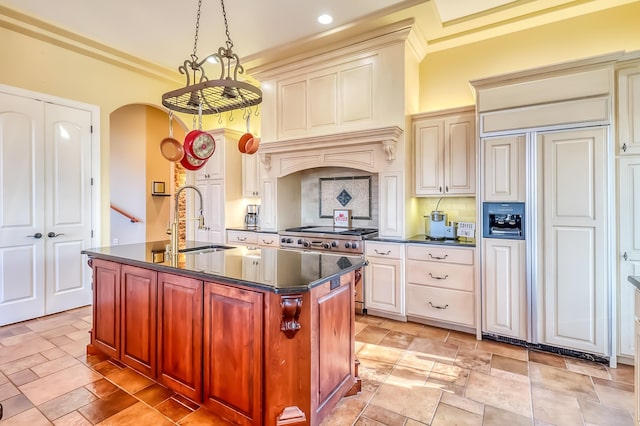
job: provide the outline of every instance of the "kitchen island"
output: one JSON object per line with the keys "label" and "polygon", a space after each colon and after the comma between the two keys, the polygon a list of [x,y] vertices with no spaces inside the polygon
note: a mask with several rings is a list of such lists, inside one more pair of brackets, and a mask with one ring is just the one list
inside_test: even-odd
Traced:
{"label": "kitchen island", "polygon": [[360,391],[354,349],[355,337],[354,288],[365,262],[362,258],[283,249],[238,247],[194,249],[207,244],[188,242],[185,251],[176,256],[165,255],[166,241],[86,249],[93,272],[93,324],[88,352],[100,351],[219,414],[235,424],[258,425],[318,425],[343,396]]}

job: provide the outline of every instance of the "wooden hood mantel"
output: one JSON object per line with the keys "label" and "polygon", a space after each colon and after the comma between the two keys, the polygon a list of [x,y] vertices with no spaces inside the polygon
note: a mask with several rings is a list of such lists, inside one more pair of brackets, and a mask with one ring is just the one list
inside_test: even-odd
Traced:
{"label": "wooden hood mantel", "polygon": [[379,145],[381,145],[387,161],[391,163],[395,160],[396,147],[400,138],[404,130],[397,126],[390,126],[378,128],[345,132],[334,134],[304,137],[293,139],[268,142],[264,142],[259,149],[261,161],[267,170],[271,170],[271,159],[273,154],[285,155],[290,154],[297,155],[301,153],[311,153],[315,151],[321,151],[327,155],[331,155],[332,150],[339,148],[350,147],[366,148],[368,144],[373,150]]}

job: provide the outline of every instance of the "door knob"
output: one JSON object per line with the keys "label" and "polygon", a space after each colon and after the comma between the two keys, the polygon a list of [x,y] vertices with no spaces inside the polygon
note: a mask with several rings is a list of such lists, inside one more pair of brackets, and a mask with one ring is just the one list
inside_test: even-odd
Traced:
{"label": "door knob", "polygon": [[42,235],[41,233],[36,233],[32,235],[28,235],[27,237],[38,239],[39,239],[43,236]]}
{"label": "door knob", "polygon": [[49,232],[47,235],[48,237],[52,238],[63,235],[65,234],[61,233],[57,234],[53,232]]}
{"label": "door knob", "polygon": [[628,259],[628,255],[626,251],[623,255],[623,258],[626,262]]}

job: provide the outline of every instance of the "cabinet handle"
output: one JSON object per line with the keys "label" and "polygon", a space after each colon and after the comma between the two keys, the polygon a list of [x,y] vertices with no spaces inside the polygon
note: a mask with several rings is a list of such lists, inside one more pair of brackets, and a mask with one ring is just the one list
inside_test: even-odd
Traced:
{"label": "cabinet handle", "polygon": [[271,240],[272,241],[264,240],[265,239],[261,240],[264,242],[262,243],[269,245],[273,243],[275,241]]}
{"label": "cabinet handle", "polygon": [[448,304],[441,306],[435,305],[430,301],[428,302],[430,306],[436,309],[438,309],[442,310],[447,309],[448,305]]}
{"label": "cabinet handle", "polygon": [[32,235],[29,235],[26,237],[38,239],[42,237],[42,234],[38,232],[39,233],[36,233]]}
{"label": "cabinet handle", "polygon": [[388,250],[385,254],[384,252],[380,252],[376,249],[374,249],[375,253],[379,255],[388,255],[390,254],[390,250]]}
{"label": "cabinet handle", "polygon": [[449,190],[448,186],[445,186],[445,192],[449,192]]}
{"label": "cabinet handle", "polygon": [[623,258],[626,262],[628,260],[628,256],[627,252],[624,252],[623,257]]}
{"label": "cabinet handle", "polygon": [[435,276],[430,273],[429,272],[429,276],[432,278],[439,280],[444,280],[448,278],[448,274],[447,274],[443,277]]}
{"label": "cabinet handle", "polygon": [[59,236],[64,235],[63,233],[59,233],[49,232],[47,235],[48,237],[53,238]]}
{"label": "cabinet handle", "polygon": [[442,257],[434,256],[430,253],[429,252],[429,257],[433,259],[442,260],[446,259],[449,256],[446,254]]}
{"label": "cabinet handle", "polygon": [[247,237],[242,237],[238,236],[237,239],[239,241],[246,241],[247,239]]}
{"label": "cabinet handle", "polygon": [[627,144],[625,143],[624,142],[622,148],[623,152],[626,152],[627,150]]}
{"label": "cabinet handle", "polygon": [[442,193],[442,186],[439,186],[439,192]]}

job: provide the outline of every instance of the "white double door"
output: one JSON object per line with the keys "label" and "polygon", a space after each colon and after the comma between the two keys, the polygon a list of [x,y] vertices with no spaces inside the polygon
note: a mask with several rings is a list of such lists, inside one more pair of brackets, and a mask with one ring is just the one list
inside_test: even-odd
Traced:
{"label": "white double door", "polygon": [[0,93],[0,325],[7,324],[90,304],[92,300],[90,269],[86,264],[86,257],[81,255],[81,250],[91,245],[91,157],[91,112],[7,93]]}

